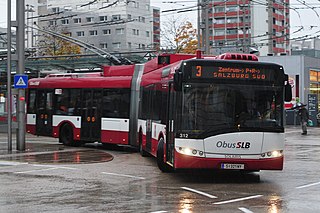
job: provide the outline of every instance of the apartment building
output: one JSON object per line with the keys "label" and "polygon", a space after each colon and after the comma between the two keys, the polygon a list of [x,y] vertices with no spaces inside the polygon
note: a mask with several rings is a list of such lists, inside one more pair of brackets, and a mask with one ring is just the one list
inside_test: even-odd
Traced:
{"label": "apartment building", "polygon": [[209,29],[210,53],[217,54],[228,51],[237,52],[249,52],[254,49],[259,51],[259,55],[276,55],[282,53],[289,53],[290,48],[289,47],[289,0],[264,0],[260,1],[240,0],[214,0],[210,1],[207,1],[209,16],[208,21]]}
{"label": "apartment building", "polygon": [[[117,52],[121,53],[128,52],[142,52],[148,50],[152,50],[159,48],[160,42],[160,10],[150,6],[150,0],[128,1],[130,0],[107,0],[99,1],[77,0],[62,1],[60,0],[39,0],[38,8],[39,16],[39,26],[44,29],[52,30],[69,35],[73,38],[78,39],[89,44],[102,49],[108,52]],[[82,52],[86,52],[85,48]]]}

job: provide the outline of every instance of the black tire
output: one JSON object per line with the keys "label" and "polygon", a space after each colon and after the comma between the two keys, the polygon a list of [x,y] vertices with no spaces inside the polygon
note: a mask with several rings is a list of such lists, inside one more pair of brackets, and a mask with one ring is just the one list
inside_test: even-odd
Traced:
{"label": "black tire", "polygon": [[173,168],[164,162],[164,142],[163,138],[161,138],[158,143],[157,152],[157,164],[159,168],[161,171],[166,173],[174,171],[173,170]]}
{"label": "black tire", "polygon": [[73,131],[72,127],[68,124],[64,124],[61,128],[60,133],[60,137],[59,135],[60,142],[64,144],[66,146],[75,146],[76,144],[73,139]]}
{"label": "black tire", "polygon": [[143,133],[139,132],[139,151],[141,156],[144,157],[148,157],[149,156],[148,152],[145,151],[142,146],[142,134]]}

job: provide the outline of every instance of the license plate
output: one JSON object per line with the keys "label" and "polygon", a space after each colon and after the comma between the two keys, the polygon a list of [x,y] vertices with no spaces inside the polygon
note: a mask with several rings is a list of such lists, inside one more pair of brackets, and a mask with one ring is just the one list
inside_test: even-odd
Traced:
{"label": "license plate", "polygon": [[221,165],[221,169],[242,169],[243,171],[244,167],[244,164],[236,164],[222,163]]}
{"label": "license plate", "polygon": [[240,159],[241,157],[241,155],[225,155],[225,158],[233,158]]}

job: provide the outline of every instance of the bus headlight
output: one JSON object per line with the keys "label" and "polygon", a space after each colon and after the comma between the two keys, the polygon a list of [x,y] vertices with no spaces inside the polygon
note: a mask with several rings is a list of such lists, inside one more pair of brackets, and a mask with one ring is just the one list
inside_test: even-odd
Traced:
{"label": "bus headlight", "polygon": [[261,154],[261,158],[274,158],[283,156],[283,150],[276,150],[274,151],[266,152]]}
{"label": "bus headlight", "polygon": [[178,153],[190,156],[201,157],[205,157],[204,154],[204,152],[196,149],[194,149],[187,147],[176,147],[176,150]]}

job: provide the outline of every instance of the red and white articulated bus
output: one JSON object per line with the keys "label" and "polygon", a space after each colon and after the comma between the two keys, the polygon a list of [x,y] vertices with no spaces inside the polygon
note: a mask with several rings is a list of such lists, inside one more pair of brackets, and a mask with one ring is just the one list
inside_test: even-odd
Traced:
{"label": "red and white articulated bus", "polygon": [[76,145],[81,143],[98,141],[104,144],[117,144],[130,145],[138,148],[142,156],[151,155],[157,158],[158,167],[163,171],[182,169],[225,169],[249,171],[270,170],[281,170],[283,166],[284,134],[284,101],[291,99],[291,88],[282,66],[276,64],[259,62],[255,55],[227,53],[216,57],[171,54],[161,55],[145,64],[120,66],[106,66],[103,73],[55,75],[50,75],[45,78],[29,80],[29,95],[27,103],[27,131],[33,134],[57,137],[66,145]]}
{"label": "red and white articulated bus", "polygon": [[44,78],[38,78],[30,79],[28,83],[27,118],[27,132],[38,135],[58,137],[60,142],[66,145],[75,146],[85,143],[98,141],[102,143],[120,144],[129,145],[130,103],[136,101],[129,99],[135,96],[130,94],[133,83],[135,65],[125,65],[123,66],[105,66],[103,73],[53,74],[48,75]]}

